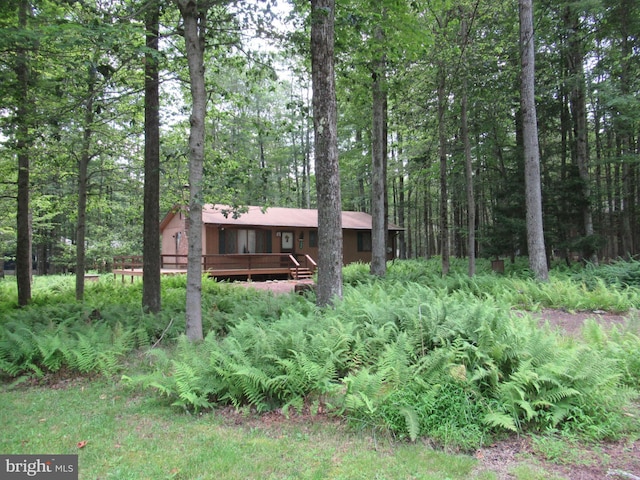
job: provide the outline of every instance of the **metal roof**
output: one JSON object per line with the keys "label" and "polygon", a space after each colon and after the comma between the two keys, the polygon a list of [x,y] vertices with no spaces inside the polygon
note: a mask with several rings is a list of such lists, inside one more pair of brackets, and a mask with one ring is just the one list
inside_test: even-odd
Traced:
{"label": "metal roof", "polygon": [[[310,228],[318,228],[318,214],[316,209],[309,209],[274,207],[266,207],[252,206],[244,207],[238,212],[234,213],[233,209],[226,205],[208,204],[203,206],[203,223],[207,224],[222,225],[249,226],[287,227]],[[372,215],[362,212],[342,211],[342,229],[363,229],[370,230],[372,226]],[[403,229],[390,223],[389,230],[401,230]]]}

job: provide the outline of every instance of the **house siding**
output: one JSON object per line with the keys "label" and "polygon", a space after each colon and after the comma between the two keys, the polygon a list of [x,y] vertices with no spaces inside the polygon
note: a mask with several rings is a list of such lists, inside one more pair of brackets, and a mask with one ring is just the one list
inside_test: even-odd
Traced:
{"label": "house siding", "polygon": [[[174,215],[166,226],[162,229],[162,235],[161,250],[163,254],[168,255],[176,254],[177,255],[187,255],[188,251],[188,245],[185,224],[184,213],[180,211]],[[174,261],[177,263],[186,263],[186,259],[177,257],[174,259],[167,259],[169,262]]]}
{"label": "house siding", "polygon": [[[207,223],[203,221],[203,254],[214,255],[221,253],[221,247],[225,246],[220,236],[221,231],[258,230],[263,233],[258,235],[260,246],[261,253],[282,253],[289,252],[299,255],[308,255],[316,261],[318,257],[318,246],[310,246],[310,240],[313,232],[317,241],[317,227],[303,227],[264,225]],[[162,239],[162,252],[164,256],[174,254],[187,256],[188,247],[185,214],[180,209],[165,218],[161,227]],[[343,264],[358,262],[367,263],[371,261],[371,251],[363,251],[359,246],[358,235],[364,233],[370,233],[371,229],[358,227],[343,229]],[[395,231],[389,231],[388,244],[390,248],[389,259],[393,259],[395,248]],[[293,236],[292,249],[283,249],[283,232],[290,232]],[[178,257],[176,261],[186,263],[186,257]],[[167,261],[171,262],[170,257]],[[229,252],[228,248],[224,249]]]}

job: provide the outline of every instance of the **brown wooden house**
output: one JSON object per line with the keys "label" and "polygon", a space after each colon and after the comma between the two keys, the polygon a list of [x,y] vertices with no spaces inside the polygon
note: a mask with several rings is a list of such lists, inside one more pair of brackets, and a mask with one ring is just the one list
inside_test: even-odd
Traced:
{"label": "brown wooden house", "polygon": [[[318,229],[317,209],[306,209],[250,206],[237,213],[225,205],[204,205],[203,210],[203,269],[215,276],[255,276],[261,273],[272,275],[283,274],[295,278],[301,278],[313,272],[318,254]],[[368,213],[344,211],[342,215],[343,239],[343,263],[347,264],[359,261],[371,262],[371,235],[372,219]],[[187,244],[186,213],[182,207],[171,210],[161,222],[163,268],[180,268],[186,266]],[[389,223],[389,259],[393,258],[396,247],[396,233],[402,229]]]}

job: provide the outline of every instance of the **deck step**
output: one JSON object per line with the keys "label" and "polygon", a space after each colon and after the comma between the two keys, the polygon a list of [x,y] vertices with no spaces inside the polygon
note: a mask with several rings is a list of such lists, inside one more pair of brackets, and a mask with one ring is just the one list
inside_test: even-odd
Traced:
{"label": "deck step", "polygon": [[291,268],[290,271],[291,277],[296,280],[311,279],[313,274],[312,273],[310,269],[305,267],[301,267],[297,268]]}

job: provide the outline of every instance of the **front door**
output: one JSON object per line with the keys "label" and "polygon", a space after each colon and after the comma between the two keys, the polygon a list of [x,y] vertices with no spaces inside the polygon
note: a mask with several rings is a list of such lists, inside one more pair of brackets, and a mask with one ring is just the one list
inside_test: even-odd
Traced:
{"label": "front door", "polygon": [[290,231],[283,231],[281,234],[281,252],[288,253],[293,251],[294,243],[294,232]]}

